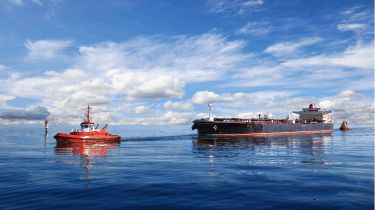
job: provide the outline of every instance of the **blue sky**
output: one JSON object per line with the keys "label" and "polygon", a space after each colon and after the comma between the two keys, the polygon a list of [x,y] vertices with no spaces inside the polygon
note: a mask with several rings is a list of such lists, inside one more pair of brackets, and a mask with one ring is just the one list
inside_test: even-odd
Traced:
{"label": "blue sky", "polygon": [[373,1],[296,1],[257,0],[157,1],[79,1],[57,0],[4,0],[0,4],[0,123],[34,123],[46,118],[55,123],[75,123],[79,121],[85,105],[89,103],[94,106],[96,121],[109,121],[119,124],[151,124],[155,123],[168,124],[190,123],[192,119],[206,116],[207,101],[213,102],[215,116],[228,116],[251,117],[260,112],[272,114],[276,117],[284,117],[291,111],[307,105],[310,101],[335,111],[334,118],[337,122],[344,119],[360,124],[373,122],[374,98],[374,65],[373,54],[374,8]]}

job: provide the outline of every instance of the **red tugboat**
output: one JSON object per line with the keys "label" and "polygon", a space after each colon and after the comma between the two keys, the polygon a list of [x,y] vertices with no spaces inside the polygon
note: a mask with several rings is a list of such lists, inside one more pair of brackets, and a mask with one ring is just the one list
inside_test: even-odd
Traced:
{"label": "red tugboat", "polygon": [[101,129],[99,130],[98,128],[99,124],[95,125],[95,123],[91,121],[90,115],[91,107],[89,106],[88,105],[87,110],[86,119],[80,124],[81,128],[80,130],[76,129],[73,129],[69,134],[65,133],[58,133],[53,137],[58,141],[71,141],[69,142],[76,141],[88,140],[93,141],[91,140],[119,141],[121,137],[118,135],[113,135],[109,133],[108,133],[106,129],[107,125]]}

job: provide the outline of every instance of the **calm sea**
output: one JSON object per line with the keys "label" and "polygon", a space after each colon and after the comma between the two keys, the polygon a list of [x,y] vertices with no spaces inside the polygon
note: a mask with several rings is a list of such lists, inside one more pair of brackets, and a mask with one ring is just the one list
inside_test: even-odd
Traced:
{"label": "calm sea", "polygon": [[374,209],[374,131],[372,127],[359,127],[347,132],[336,130],[332,135],[302,136],[290,136],[266,138],[208,139],[198,139],[189,126],[110,126],[109,131],[114,134],[120,134],[124,138],[119,144],[98,142],[93,144],[56,144],[53,135],[58,132],[68,132],[73,126],[50,126],[49,134],[45,137],[43,126],[0,126],[0,209]]}

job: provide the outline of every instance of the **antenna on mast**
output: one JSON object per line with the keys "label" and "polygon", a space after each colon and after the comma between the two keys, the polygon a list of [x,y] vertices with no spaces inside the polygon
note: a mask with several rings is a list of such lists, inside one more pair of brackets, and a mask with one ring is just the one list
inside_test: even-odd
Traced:
{"label": "antenna on mast", "polygon": [[208,117],[209,121],[213,121],[212,114],[212,104],[210,101],[208,104]]}
{"label": "antenna on mast", "polygon": [[87,115],[86,113],[87,118],[87,122],[90,123],[91,119],[90,118],[90,113],[91,109],[90,105],[88,105],[87,110]]}

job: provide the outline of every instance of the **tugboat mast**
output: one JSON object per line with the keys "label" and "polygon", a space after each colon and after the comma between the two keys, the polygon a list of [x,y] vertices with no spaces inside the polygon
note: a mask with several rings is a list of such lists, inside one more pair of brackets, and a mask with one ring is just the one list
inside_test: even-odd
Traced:
{"label": "tugboat mast", "polygon": [[86,113],[87,118],[87,122],[89,125],[91,121],[90,118],[90,114],[91,108],[88,104],[87,111],[87,115]]}

